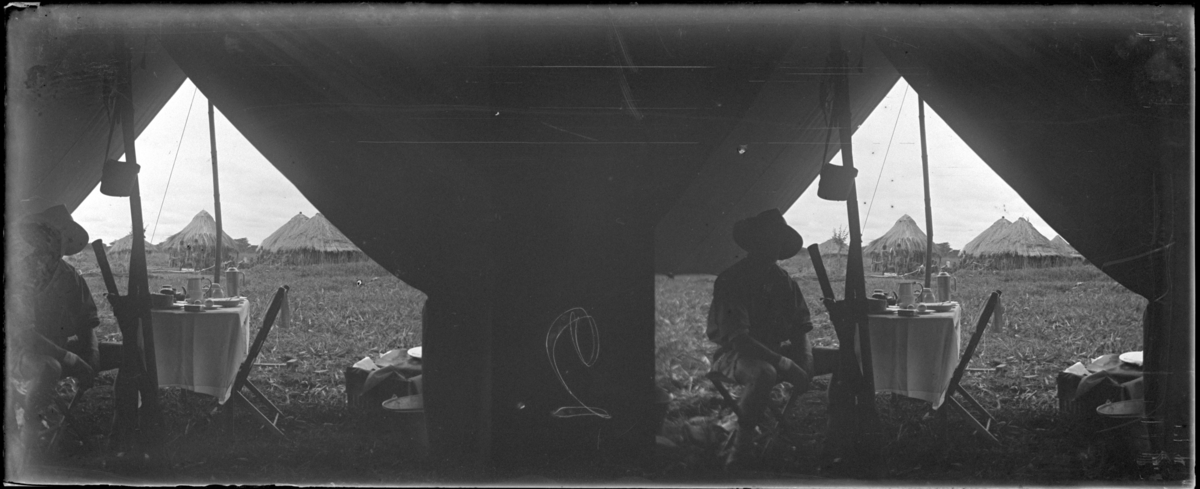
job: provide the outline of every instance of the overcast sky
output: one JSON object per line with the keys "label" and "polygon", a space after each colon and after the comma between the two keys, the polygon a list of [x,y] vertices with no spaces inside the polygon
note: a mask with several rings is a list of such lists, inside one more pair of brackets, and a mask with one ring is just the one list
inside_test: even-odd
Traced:
{"label": "overcast sky", "polygon": [[[137,139],[141,191],[147,240],[157,244],[184,227],[201,209],[213,213],[213,187],[207,119],[207,100],[188,79]],[[906,212],[925,228],[916,96],[902,79],[853,137],[864,241],[868,242],[887,231]],[[935,242],[949,242],[956,250],[1002,216],[1012,220],[1024,216],[1049,239],[1056,234],[927,107],[926,112]],[[311,217],[317,211],[217,110],[216,131],[224,232],[235,238],[246,238],[255,245],[299,212]],[[811,244],[827,240],[836,228],[846,226],[845,203],[818,200],[815,181],[784,216]],[[89,231],[90,237],[112,242],[130,232],[128,199],[103,196],[96,187],[72,216]],[[840,164],[840,152],[833,161]],[[888,152],[894,126],[895,134]]]}
{"label": "overcast sky", "polygon": [[[926,232],[917,96],[902,78],[853,136],[855,166],[859,171],[856,181],[864,245],[885,233],[905,214],[911,216],[922,230]],[[1050,240],[1057,234],[1032,209],[961,140],[927,104],[925,109],[926,135],[929,159],[930,189],[934,241],[940,243],[949,242],[954,249],[959,249],[1003,216],[1012,222],[1023,216]],[[784,215],[788,222],[804,236],[806,243],[821,243],[832,237],[834,229],[847,227],[846,203],[821,200],[817,196],[818,181],[814,182]],[[842,165],[839,151],[831,161]]]}

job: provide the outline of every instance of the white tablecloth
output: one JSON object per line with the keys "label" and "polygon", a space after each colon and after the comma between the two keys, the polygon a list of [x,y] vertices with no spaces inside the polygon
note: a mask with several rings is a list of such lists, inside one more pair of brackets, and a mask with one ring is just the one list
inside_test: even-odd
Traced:
{"label": "white tablecloth", "polygon": [[952,312],[934,313],[911,318],[894,315],[868,315],[869,321],[875,388],[877,392],[890,392],[928,401],[936,409],[942,404],[951,377],[960,358],[961,320],[961,307],[956,307]]}
{"label": "white tablecloth", "polygon": [[245,301],[239,307],[191,312],[180,310],[152,310],[152,316],[158,381],[160,387],[179,387],[214,396],[222,403],[229,399],[237,372],[248,351],[249,343],[249,302]]}

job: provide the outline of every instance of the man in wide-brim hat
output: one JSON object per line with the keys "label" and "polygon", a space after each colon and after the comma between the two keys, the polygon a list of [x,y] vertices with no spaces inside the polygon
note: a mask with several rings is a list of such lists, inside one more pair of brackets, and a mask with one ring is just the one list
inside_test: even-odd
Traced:
{"label": "man in wide-brim hat", "polygon": [[776,262],[796,255],[803,247],[803,238],[787,224],[779,210],[771,209],[738,222],[733,226],[733,239],[748,255],[721,273],[714,284],[713,298],[708,317],[707,337],[720,346],[713,357],[713,369],[733,381],[746,387],[740,401],[741,416],[733,445],[725,461],[728,466],[739,465],[752,442],[755,429],[762,417],[773,385],[785,380],[794,386],[793,396],[801,394],[808,388],[813,371],[813,354],[806,335],[812,328],[809,310],[799,287]]}
{"label": "man in wide-brim hat", "polygon": [[76,269],[61,259],[65,255],[71,255],[83,250],[88,240],[88,233],[72,219],[65,206],[58,205],[37,213],[26,216],[17,223],[8,243],[11,262],[8,286],[9,298],[6,322],[10,376],[29,388],[32,411],[36,411],[38,403],[47,402],[48,392],[61,377],[74,377],[84,384],[90,383],[98,369],[115,368],[120,357],[118,344],[105,344],[105,362],[101,361],[100,345],[96,339],[94,328],[99,325],[97,309],[86,282]]}

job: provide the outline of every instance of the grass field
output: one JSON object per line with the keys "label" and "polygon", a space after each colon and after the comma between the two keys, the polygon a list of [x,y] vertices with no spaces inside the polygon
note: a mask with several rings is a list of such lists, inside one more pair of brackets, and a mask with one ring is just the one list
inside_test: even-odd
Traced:
{"label": "grass field", "polygon": [[[272,293],[282,283],[291,286],[292,326],[273,330],[259,361],[279,364],[295,358],[294,367],[259,367],[251,378],[286,413],[281,425],[296,444],[281,443],[243,415],[230,430],[212,412],[215,402],[209,397],[171,389],[162,389],[168,444],[151,464],[106,451],[104,442],[111,422],[113,373],[105,373],[98,387],[89,391],[79,415],[85,425],[83,440],[73,440],[52,460],[106,477],[128,477],[175,482],[422,483],[452,479],[450,474],[433,474],[403,455],[412,451],[399,437],[394,419],[354,414],[346,409],[342,370],[362,357],[420,344],[420,309],[425,297],[371,262],[287,268],[261,265],[246,271],[255,331]],[[971,366],[994,369],[969,373],[963,383],[1001,422],[1002,447],[992,448],[973,436],[967,424],[953,413],[943,421],[929,414],[928,403],[878,395],[877,405],[886,433],[881,472],[885,479],[911,483],[923,481],[959,481],[1013,483],[1128,480],[1136,475],[1113,433],[1095,434],[1095,428],[1071,423],[1058,415],[1054,376],[1072,363],[1104,354],[1141,349],[1141,315],[1145,302],[1089,265],[1065,268],[958,274],[957,299],[963,304],[964,346],[987,293],[1002,290],[1008,329],[988,331]],[[713,276],[657,277],[657,372],[660,385],[673,396],[661,435],[669,442],[651,468],[635,475],[660,482],[713,480],[726,477],[717,470],[717,397],[703,378],[713,346],[703,335]],[[826,419],[825,377],[789,411],[789,432],[768,446],[759,469],[764,478],[854,477],[833,471],[821,451]],[[814,345],[836,346],[836,338],[818,301],[819,289],[807,260],[794,259],[782,264],[799,281],[814,315]],[[102,313],[101,340],[120,336],[101,292],[104,286],[91,259],[72,257],[86,277]],[[183,275],[152,272],[150,286],[183,285]],[[575,476],[613,480],[630,474],[596,474],[580,467]],[[868,278],[867,290],[895,288],[889,281]],[[494,474],[499,480],[528,474]],[[839,297],[844,282],[834,281]]]}

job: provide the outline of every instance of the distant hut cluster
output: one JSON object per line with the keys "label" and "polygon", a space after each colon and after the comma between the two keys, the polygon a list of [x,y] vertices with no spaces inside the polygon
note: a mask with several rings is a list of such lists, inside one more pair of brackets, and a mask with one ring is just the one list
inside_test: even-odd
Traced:
{"label": "distant hut cluster", "polygon": [[[215,221],[211,215],[202,209],[187,226],[158,245],[158,249],[168,254],[170,258],[170,267],[175,268],[193,268],[198,271],[214,267],[214,258],[217,241]],[[237,261],[238,249],[233,239],[226,234],[222,233],[222,246],[223,262]]]}
{"label": "distant hut cluster", "polygon": [[262,242],[258,250],[260,262],[290,265],[303,265],[325,263],[341,263],[367,260],[367,256],[319,212],[310,219],[300,213],[291,219]]}
{"label": "distant hut cluster", "polygon": [[1002,217],[974,239],[964,246],[962,252],[964,264],[978,268],[1004,269],[1053,267],[1082,262],[1082,257],[1069,246],[1060,236],[1055,238],[1062,243],[1058,246],[1039,232],[1023,217],[1012,223]]}
{"label": "distant hut cluster", "polygon": [[[872,272],[877,273],[893,273],[902,274],[920,270],[926,262],[927,237],[912,218],[906,214],[901,217],[884,235],[870,242],[863,250],[863,256],[872,260]],[[938,263],[941,256],[938,250],[939,246],[935,246],[933,251],[934,262]]]}

